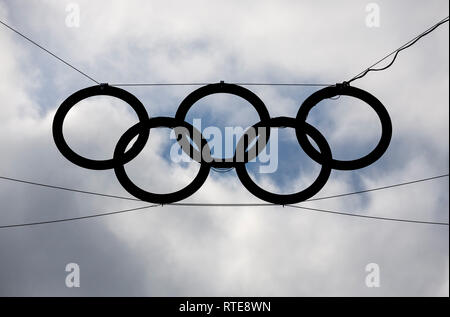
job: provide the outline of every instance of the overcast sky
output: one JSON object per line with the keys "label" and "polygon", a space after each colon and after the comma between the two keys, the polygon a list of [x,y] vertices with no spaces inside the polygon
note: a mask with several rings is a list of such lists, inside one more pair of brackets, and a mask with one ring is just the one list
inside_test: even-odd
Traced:
{"label": "overcast sky", "polygon": [[[449,227],[365,219],[279,207],[182,207],[164,206],[127,214],[46,225],[0,229],[0,295],[117,296],[304,296],[315,295],[398,296],[449,296]],[[288,82],[337,83],[352,77],[377,60],[449,14],[448,1],[375,1],[380,10],[380,27],[367,27],[366,1],[142,1],[0,1],[0,18],[101,82]],[[401,54],[392,67],[383,72],[372,73],[352,84],[366,90],[382,101],[392,118],[393,134],[389,150],[373,165],[356,171],[333,171],[327,184],[317,196],[355,191],[449,173],[449,29],[447,23]],[[0,176],[118,195],[131,196],[118,184],[113,171],[92,171],[75,166],[60,154],[53,141],[51,126],[56,109],[71,94],[94,83],[0,25]],[[136,207],[146,204],[36,187],[0,179],[0,225],[75,217]],[[449,222],[449,178],[365,194],[308,203],[304,206],[376,216],[444,222]],[[64,131],[70,145],[81,154],[95,159],[110,158],[118,139],[138,119],[125,103],[99,97],[82,102],[68,115]],[[311,113],[311,122],[326,136],[336,158],[351,159],[367,154],[379,140],[380,128],[376,115],[364,103],[343,97],[338,100],[324,102]],[[143,188],[162,193],[182,188],[192,180],[198,169],[197,163],[175,164],[167,158],[171,143],[168,129],[153,130],[145,150],[126,167],[132,179]],[[297,191],[308,186],[320,168],[300,150],[291,129],[279,130],[279,168],[276,173],[251,176],[263,187],[279,193]],[[248,126],[260,121],[251,106],[231,96],[214,95],[193,106],[187,120],[201,118],[204,126]],[[261,202],[243,187],[234,172],[219,173],[211,171],[208,181],[186,202]],[[295,116],[301,103],[318,88],[251,86],[252,90],[265,102],[271,116]],[[151,116],[173,116],[182,99],[197,87],[127,87],[146,107]],[[80,266],[80,288],[66,288],[66,264],[74,262]],[[365,281],[369,262],[380,267],[380,287],[367,288]],[[78,4],[81,13],[78,28],[66,25],[68,3]]]}

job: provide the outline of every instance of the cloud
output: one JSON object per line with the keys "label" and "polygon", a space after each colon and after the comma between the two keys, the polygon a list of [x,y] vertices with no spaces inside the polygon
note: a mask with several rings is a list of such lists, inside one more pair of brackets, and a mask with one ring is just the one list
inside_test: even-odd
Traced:
{"label": "cloud", "polygon": [[[241,295],[246,296],[357,295],[364,296],[431,295],[448,296],[448,227],[376,221],[277,207],[183,207],[165,206],[132,213],[75,222],[0,230],[0,295]],[[371,62],[435,22],[448,8],[447,1],[415,2],[381,2],[381,29],[369,29],[364,25],[365,3],[320,1],[306,4],[295,1],[228,2],[192,1],[107,1],[80,1],[80,28],[65,27],[65,1],[32,2],[18,1],[13,4],[0,2],[1,17],[101,81],[115,82],[294,81],[335,83],[351,77]],[[353,172],[334,171],[319,196],[391,184],[448,172],[448,24],[404,52],[388,71],[370,75],[354,84],[374,94],[385,104],[391,116],[394,130],[392,144],[384,156],[372,166]],[[55,149],[50,128],[57,105],[74,92],[93,83],[5,29],[0,30],[2,73],[0,77],[0,115],[1,175],[127,196],[111,171],[91,171],[72,165]],[[0,181],[1,224],[70,217],[135,207],[143,203],[87,196]],[[305,206],[389,217],[448,221],[448,178],[407,187],[305,204]],[[82,154],[93,158],[110,157],[119,136],[137,120],[124,104],[105,98],[94,98],[79,104],[69,115],[65,129],[70,144]],[[320,114],[310,119],[326,135],[336,155],[354,156],[364,152],[379,129],[375,115],[345,98],[321,105]],[[152,130],[148,146],[127,168],[133,180],[148,190],[163,191],[177,190],[195,176],[197,165],[181,166],[167,160],[168,132]],[[200,190],[186,201],[195,202],[260,202],[244,189],[233,172],[222,174],[213,172]],[[252,124],[258,120],[251,108],[232,99],[213,96],[193,109],[191,116],[201,115],[210,124]],[[277,192],[297,190],[315,176],[311,163],[284,148],[279,154],[284,166],[300,165],[293,174],[255,176],[260,184]],[[194,87],[129,88],[145,105],[151,116],[174,114],[179,103]],[[253,91],[265,101],[272,116],[294,116],[302,101],[315,90],[280,87],[251,87]],[[81,265],[81,288],[66,289],[64,267],[71,261]],[[375,289],[365,287],[365,266],[373,261],[381,267],[381,288]],[[291,136],[287,143],[297,147],[296,140]],[[327,111],[335,103],[336,110]]]}

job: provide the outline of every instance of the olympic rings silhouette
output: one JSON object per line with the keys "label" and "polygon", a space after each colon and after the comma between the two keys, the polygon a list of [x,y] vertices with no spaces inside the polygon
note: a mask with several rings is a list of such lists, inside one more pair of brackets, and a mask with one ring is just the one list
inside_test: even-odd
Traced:
{"label": "olympic rings silhouette", "polygon": [[[379,159],[386,151],[390,143],[392,135],[392,123],[388,112],[382,103],[368,92],[345,83],[327,87],[315,92],[302,103],[295,118],[285,117],[271,118],[263,101],[248,89],[238,85],[221,82],[204,86],[190,93],[180,104],[174,117],[158,117],[150,118],[143,104],[132,94],[122,89],[104,84],[83,89],[69,96],[56,111],[52,128],[54,141],[61,154],[74,164],[88,169],[99,170],[113,169],[120,184],[131,194],[137,198],[151,203],[168,204],[182,200],[194,194],[206,181],[211,168],[235,168],[239,179],[247,190],[260,199],[276,204],[294,204],[310,198],[320,191],[326,183],[333,169],[340,170],[354,170],[366,167]],[[84,99],[99,95],[105,95],[118,98],[129,104],[137,114],[139,121],[125,132],[120,138],[115,148],[112,159],[94,160],[86,158],[74,152],[68,145],[63,135],[63,124],[67,114],[76,104]],[[376,113],[380,119],[382,131],[379,143],[370,153],[358,159],[345,161],[333,159],[330,147],[323,135],[306,121],[311,109],[322,100],[342,95],[350,96],[366,102]],[[299,145],[310,158],[321,165],[320,173],[314,182],[304,190],[291,194],[277,194],[266,191],[255,183],[248,174],[245,164],[256,158],[267,145],[270,135],[270,128],[288,127],[294,128]],[[165,194],[158,194],[145,191],[133,183],[126,173],[124,165],[132,160],[143,150],[149,137],[151,128],[165,127],[173,129],[178,137],[177,141],[186,154],[201,165],[198,173],[192,182],[180,190]],[[250,103],[258,113],[260,121],[245,131],[238,141],[232,161],[222,159],[212,158],[210,146],[200,131],[185,121],[187,113],[195,103],[206,96],[219,93],[231,94],[242,98]],[[259,128],[266,128],[267,139],[260,137]],[[243,149],[245,155],[238,161],[238,149]],[[307,137],[313,138],[319,150],[316,150]],[[129,144],[137,136],[136,142],[126,151]],[[257,139],[251,150],[246,146]],[[249,133],[257,129],[259,133]]]}

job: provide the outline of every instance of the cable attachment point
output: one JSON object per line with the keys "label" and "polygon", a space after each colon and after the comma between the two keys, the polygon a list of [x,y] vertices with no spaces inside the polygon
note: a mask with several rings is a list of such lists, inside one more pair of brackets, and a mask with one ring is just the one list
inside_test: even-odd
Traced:
{"label": "cable attachment point", "polygon": [[219,83],[221,87],[223,86],[225,82],[224,82],[222,79]]}
{"label": "cable attachment point", "polygon": [[[338,91],[342,91],[344,88],[348,88],[350,86],[350,82],[346,81],[341,82],[343,83],[336,83],[335,86],[336,87]],[[329,99],[333,100],[337,100],[342,96],[339,94],[333,97],[329,97]]]}
{"label": "cable attachment point", "polygon": [[346,81],[341,82],[343,83],[337,83],[335,86],[339,89],[345,88],[350,86],[350,82]]}
{"label": "cable attachment point", "polygon": [[100,88],[100,89],[104,90],[103,89],[108,86],[108,83],[101,83],[99,84]]}

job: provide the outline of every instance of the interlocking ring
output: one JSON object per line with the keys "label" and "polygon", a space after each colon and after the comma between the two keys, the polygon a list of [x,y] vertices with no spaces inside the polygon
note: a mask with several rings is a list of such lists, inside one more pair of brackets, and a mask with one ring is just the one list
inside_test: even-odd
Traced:
{"label": "interlocking ring", "polygon": [[97,170],[104,170],[111,169],[119,163],[125,164],[135,158],[145,146],[149,136],[149,130],[141,132],[136,141],[128,151],[124,155],[119,158],[102,160],[95,160],[86,158],[78,154],[71,149],[67,143],[63,135],[63,125],[66,115],[75,104],[87,98],[100,95],[105,95],[115,97],[122,100],[130,105],[135,111],[140,121],[148,120],[148,114],[143,104],[133,95],[125,90],[107,85],[99,85],[90,87],[77,91],[66,99],[57,110],[53,122],[52,130],[55,143],[62,155],[74,164],[88,169]]}
{"label": "interlocking ring", "polygon": [[[236,171],[239,178],[244,187],[248,190],[255,196],[263,200],[276,204],[291,204],[303,201],[313,196],[321,190],[326,183],[331,173],[331,161],[332,157],[331,150],[325,138],[317,129],[305,122],[300,124],[295,118],[283,117],[277,117],[264,122],[260,122],[253,126],[254,128],[263,127],[271,128],[290,127],[300,130],[314,140],[320,149],[320,153],[323,159],[320,172],[317,178],[310,186],[303,190],[292,194],[277,194],[266,191],[257,185],[250,177],[244,163],[238,164],[236,167]],[[243,143],[244,136],[238,141]],[[251,143],[253,135],[249,140]]]}
{"label": "interlocking ring", "polygon": [[[307,117],[311,109],[324,99],[330,98],[341,95],[351,96],[359,99],[367,103],[377,114],[380,120],[382,128],[382,132],[380,140],[377,146],[368,154],[358,159],[345,161],[341,160],[332,159],[331,164],[331,168],[339,170],[353,170],[363,168],[371,164],[380,158],[384,153],[388,147],[392,136],[392,124],[388,112],[380,101],[375,97],[369,93],[361,89],[347,85],[339,84],[341,85],[326,87],[314,93],[305,100],[301,106],[297,114],[296,119],[301,122],[306,122]],[[296,134],[299,143],[306,153],[317,163],[322,164],[322,155],[312,145],[308,139],[306,134],[300,129],[296,128]]]}
{"label": "interlocking ring", "polygon": [[[179,120],[185,121],[187,113],[194,104],[201,99],[209,95],[223,93],[235,95],[240,97],[249,102],[255,109],[260,117],[260,121],[265,121],[270,119],[269,113],[263,101],[259,97],[249,90],[241,86],[221,82],[219,83],[206,85],[192,92],[182,101],[177,110],[175,116]],[[222,159],[212,158],[211,167],[218,168],[233,168],[236,164],[235,160],[236,152],[232,160],[233,161],[226,161]],[[262,146],[260,143],[261,141],[259,137],[255,145],[258,151],[249,151],[250,154],[245,156],[245,162],[253,160],[264,148],[266,144]],[[197,161],[200,154],[195,148],[193,153],[187,153],[191,158]],[[266,143],[270,136],[270,130],[267,135]]]}
{"label": "interlocking ring", "polygon": [[[228,167],[235,168],[241,183],[254,195],[263,200],[276,204],[291,204],[303,201],[315,195],[326,184],[332,169],[351,170],[366,167],[380,158],[388,147],[392,136],[392,125],[388,112],[380,101],[366,91],[344,84],[324,88],[314,93],[303,102],[295,118],[281,117],[271,118],[262,100],[249,90],[239,85],[221,83],[203,86],[190,94],[181,102],[174,118],[168,117],[149,118],[145,108],[137,98],[124,90],[104,84],[80,90],[72,95],[63,102],[57,111],[53,123],[53,136],[57,147],[68,160],[82,167],[95,170],[114,169],[118,181],[130,194],[144,201],[162,204],[172,203],[187,198],[198,190],[207,179],[211,167],[223,168]],[[77,102],[94,95],[107,95],[116,97],[128,103],[137,113],[139,122],[127,130],[120,138],[115,148],[113,158],[106,160],[91,160],[76,154],[67,144],[62,133],[64,119],[68,112]],[[361,158],[347,161],[333,159],[331,150],[324,136],[315,128],[306,122],[310,110],[322,100],[339,95],[352,96],[365,102],[375,110],[381,122],[382,134],[379,142],[373,151]],[[257,157],[265,147],[269,139],[270,128],[290,127],[295,129],[298,142],[308,156],[321,165],[320,173],[314,182],[304,190],[291,194],[275,194],[262,189],[251,179],[246,168],[246,163]],[[126,173],[124,165],[137,156],[146,145],[151,128],[165,127],[174,129],[179,137],[177,140],[183,151],[200,164],[200,170],[192,182],[182,189],[175,192],[164,194],[151,193],[140,188],[133,183]],[[249,135],[249,128],[239,140],[232,161],[212,158],[210,147],[200,131],[185,121],[187,113],[194,103],[206,96],[218,93],[226,93],[238,96],[246,100],[254,106],[260,117],[260,121],[252,126],[253,130],[259,132]],[[259,137],[254,144],[255,152],[245,148],[259,135],[260,127],[266,128],[267,139]],[[237,151],[244,148],[244,156],[241,161],[237,160]],[[319,151],[309,142],[308,135],[317,144]],[[136,142],[127,150],[127,146],[137,136]]]}
{"label": "interlocking ring", "polygon": [[[163,194],[158,194],[146,191],[135,185],[127,175],[123,164],[115,164],[114,169],[117,178],[121,185],[132,195],[142,200],[154,203],[166,204],[182,200],[192,195],[201,187],[208,177],[210,169],[210,164],[204,163],[200,163],[200,168],[198,173],[192,182],[182,189],[173,193]],[[168,117],[156,117],[139,122],[126,131],[119,140],[114,151],[114,158],[120,160],[124,153],[128,145],[136,135],[139,135],[153,128],[164,127],[175,129],[185,128],[177,133],[175,134],[183,136],[177,141],[179,141],[183,150],[188,153],[193,151],[194,147],[189,141],[189,135],[200,132],[187,122]],[[208,143],[202,138],[200,144],[196,144],[201,149],[205,148],[210,151]],[[198,138],[191,138],[195,142]]]}

